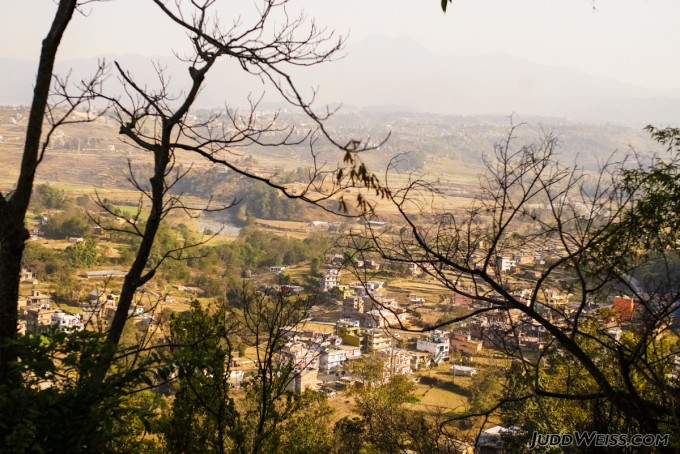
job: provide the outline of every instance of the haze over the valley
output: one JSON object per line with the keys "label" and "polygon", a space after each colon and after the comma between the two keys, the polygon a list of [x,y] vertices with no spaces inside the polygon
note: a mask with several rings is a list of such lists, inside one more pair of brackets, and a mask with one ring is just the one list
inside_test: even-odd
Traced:
{"label": "haze over the valley", "polygon": [[[680,89],[673,76],[679,72],[678,63],[662,55],[671,55],[679,37],[671,19],[680,13],[680,5],[671,1],[602,0],[540,4],[534,1],[455,1],[446,16],[438,8],[405,1],[375,1],[368,5],[354,0],[336,6],[306,1],[296,2],[310,17],[348,39],[344,59],[300,72],[299,87],[319,89],[317,105],[341,103],[348,109],[430,112],[462,115],[511,114],[549,116],[578,121],[613,122],[639,127],[652,123],[661,126],[675,123],[680,113]],[[63,75],[72,70],[72,81],[93,72],[98,58],[120,61],[138,80],[154,81],[150,56],[167,67],[179,91],[187,70],[170,55],[173,50],[185,50],[184,35],[162,18],[148,22],[150,5],[120,0],[86,10],[88,17],[78,16],[60,51],[57,69]],[[21,2],[6,2],[0,6],[0,16],[15,18],[0,31],[0,38],[13,44],[0,50],[0,66],[12,70],[0,72],[0,104],[26,104],[30,100],[43,22],[49,19],[51,8],[46,4],[37,10]],[[249,91],[258,94],[265,88],[255,77],[221,66],[212,75],[199,103],[200,107],[236,106],[245,104]],[[264,101],[278,101],[270,90]]]}

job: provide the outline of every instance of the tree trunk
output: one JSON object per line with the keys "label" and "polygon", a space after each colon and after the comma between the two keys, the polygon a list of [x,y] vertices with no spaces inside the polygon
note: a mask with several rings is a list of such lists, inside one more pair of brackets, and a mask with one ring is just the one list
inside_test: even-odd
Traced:
{"label": "tree trunk", "polygon": [[58,7],[48,35],[43,41],[31,108],[29,116],[20,173],[15,191],[7,195],[0,194],[0,384],[13,385],[15,378],[11,372],[12,365],[17,359],[17,351],[13,341],[17,338],[17,303],[19,291],[19,276],[25,241],[29,238],[29,233],[24,224],[25,215],[29,204],[36,170],[40,159],[42,128],[56,55],[60,42],[77,6],[77,0],[60,0]]}

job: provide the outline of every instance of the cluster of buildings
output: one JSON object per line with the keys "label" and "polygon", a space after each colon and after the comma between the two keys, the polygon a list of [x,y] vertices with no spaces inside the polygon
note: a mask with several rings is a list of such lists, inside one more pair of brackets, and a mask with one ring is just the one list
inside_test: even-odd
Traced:
{"label": "cluster of buildings", "polygon": [[34,289],[29,296],[21,297],[18,302],[19,317],[18,326],[18,331],[22,336],[28,332],[33,333],[43,333],[53,329],[64,331],[82,330],[84,326],[81,315],[64,312],[62,309],[52,306],[51,296],[40,291]]}
{"label": "cluster of buildings", "polygon": [[[18,323],[18,332],[22,335],[29,333],[44,333],[54,329],[62,331],[70,331],[100,328],[112,319],[118,306],[120,295],[110,292],[94,290],[89,293],[86,301],[80,304],[81,313],[70,313],[56,306],[51,295],[37,289],[31,289],[30,294],[19,297],[17,306],[19,318]],[[133,306],[128,313],[132,316],[147,316],[144,306],[140,303]],[[21,281],[31,282],[33,279],[30,271],[22,270]]]}
{"label": "cluster of buildings", "polygon": [[[312,389],[333,393],[337,390],[361,381],[361,377],[351,375],[351,363],[368,354],[382,362],[383,380],[387,381],[391,376],[409,374],[422,367],[448,361],[451,342],[447,332],[436,331],[406,346],[397,346],[400,336],[379,328],[362,327],[358,320],[341,319],[335,325],[332,333],[302,329],[292,329],[279,354],[278,362],[289,375],[288,390],[299,393]],[[248,379],[249,360],[236,358],[231,365],[229,381],[233,386],[238,386]]]}

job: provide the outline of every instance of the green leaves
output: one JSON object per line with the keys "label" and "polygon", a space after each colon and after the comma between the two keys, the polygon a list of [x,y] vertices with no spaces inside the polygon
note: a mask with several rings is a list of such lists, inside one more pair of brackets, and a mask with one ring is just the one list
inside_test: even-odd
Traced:
{"label": "green leaves", "polygon": [[444,13],[445,12],[446,12],[447,7],[448,3],[450,3],[453,1],[451,0],[441,0],[441,7]]}

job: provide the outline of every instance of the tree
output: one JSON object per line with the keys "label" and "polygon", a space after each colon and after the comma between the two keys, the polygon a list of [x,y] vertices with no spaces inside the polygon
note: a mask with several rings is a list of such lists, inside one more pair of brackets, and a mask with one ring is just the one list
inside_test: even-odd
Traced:
{"label": "tree", "polygon": [[[674,265],[677,213],[673,205],[677,172],[676,162],[638,160],[638,167],[631,168],[631,161],[608,161],[599,175],[590,175],[577,167],[565,167],[556,160],[557,138],[548,134],[534,144],[516,144],[514,125],[506,139],[496,147],[493,159],[487,161],[487,172],[475,202],[465,209],[450,212],[429,204],[437,186],[414,177],[405,187],[390,189],[388,198],[402,216],[402,226],[378,232],[368,223],[366,234],[349,236],[348,245],[356,250],[359,258],[376,254],[393,262],[414,263],[426,274],[451,291],[477,302],[473,309],[463,315],[445,319],[423,329],[429,330],[462,322],[487,329],[482,334],[499,349],[519,361],[531,383],[526,394],[479,403],[480,409],[451,419],[490,415],[504,405],[538,396],[546,401],[590,402],[591,417],[611,432],[680,433],[680,425],[676,417],[677,387],[666,382],[673,354],[663,348],[666,334],[672,332],[668,316],[676,310],[678,297],[677,273]],[[600,317],[597,307],[611,304],[607,298],[620,292],[634,295],[638,315],[621,326],[635,334],[630,339],[618,338],[592,322]],[[546,264],[533,267],[536,277],[530,281],[517,279],[503,261],[514,255],[543,256]],[[538,357],[527,356],[522,345],[524,338],[539,326],[546,343]],[[677,152],[678,140],[672,130],[655,134]],[[564,377],[579,376],[579,386],[565,386]],[[654,265],[653,278],[642,277],[650,265]],[[412,212],[419,211],[424,219],[415,222]],[[570,293],[574,300],[565,306],[564,297]],[[546,381],[543,377],[556,375],[562,379]],[[554,354],[562,358],[557,366]]]}
{"label": "tree", "polygon": [[[149,263],[162,221],[173,210],[182,210],[191,214],[231,207],[235,202],[216,208],[209,206],[198,208],[185,205],[180,195],[172,195],[171,190],[189,171],[181,173],[175,167],[176,153],[188,153],[226,167],[237,174],[274,190],[268,204],[262,203],[262,210],[267,211],[279,195],[309,203],[334,212],[328,204],[347,187],[356,185],[380,191],[375,177],[369,173],[356,154],[377,147],[357,139],[341,145],[327,132],[324,122],[332,113],[317,114],[295,85],[285,69],[296,66],[311,66],[330,60],[341,47],[342,41],[301,16],[293,18],[284,13],[287,1],[264,0],[256,18],[249,24],[238,23],[227,29],[211,14],[212,0],[193,2],[190,7],[178,3],[173,7],[160,0],[154,0],[162,12],[187,32],[193,45],[193,55],[184,59],[187,64],[190,84],[185,93],[177,98],[169,93],[168,77],[158,68],[159,88],[155,91],[141,85],[116,62],[115,66],[121,82],[125,88],[126,98],[115,98],[93,89],[89,95],[110,102],[113,114],[120,124],[120,133],[137,147],[154,154],[153,174],[148,184],[136,176],[132,165],[129,166],[129,180],[143,195],[150,207],[147,217],[143,218],[141,201],[136,215],[131,219],[122,218],[128,225],[123,229],[109,225],[108,229],[128,232],[138,237],[139,243],[134,261],[125,277],[118,306],[107,336],[108,354],[100,362],[100,367],[93,374],[93,380],[101,382],[110,368],[115,351],[126,323],[135,291],[154,277],[160,265],[168,259],[184,259],[188,250],[198,244],[183,245],[163,251],[158,259]],[[251,103],[250,110],[242,114],[226,108],[229,129],[219,122],[221,116],[210,114],[206,120],[189,121],[188,116],[209,71],[220,58],[234,59],[246,70],[268,81],[284,99],[312,119],[317,129],[299,135],[294,126],[278,126],[278,113],[263,120],[257,114],[258,102]],[[345,153],[343,166],[327,169],[325,164],[315,162],[306,189],[294,194],[271,177],[258,175],[234,159],[231,149],[244,146],[276,146],[300,144],[309,141],[314,159],[313,144],[318,133]],[[279,12],[283,21],[271,34],[262,32],[273,25]],[[367,202],[359,196],[357,205],[360,210],[367,208]],[[340,211],[346,211],[349,205],[340,197]],[[112,215],[116,215],[103,200],[100,206]]]}
{"label": "tree", "polygon": [[67,197],[64,191],[53,187],[48,184],[41,184],[36,189],[36,204],[38,208],[51,209],[63,209],[65,206],[67,201]]}
{"label": "tree", "polygon": [[65,31],[78,5],[78,0],[61,0],[59,4],[49,31],[42,44],[40,60],[28,122],[20,173],[14,190],[8,194],[0,194],[0,384],[11,384],[17,377],[11,377],[11,368],[18,355],[13,343],[17,336],[17,304],[19,293],[18,278],[25,241],[29,238],[29,232],[24,226],[24,218],[29,205],[36,170],[49,143],[49,133],[43,143],[42,129],[48,104],[48,99],[56,53]]}
{"label": "tree", "polygon": [[96,241],[92,239],[89,239],[85,241],[79,241],[68,247],[67,247],[65,251],[68,256],[71,263],[75,268],[81,268],[95,265],[98,261],[98,250]]}
{"label": "tree", "polygon": [[[172,322],[170,345],[171,364],[178,368],[178,389],[173,402],[173,408],[164,430],[169,452],[229,452],[248,453],[271,452],[282,443],[298,450],[292,452],[306,452],[304,446],[320,448],[310,438],[310,426],[319,428],[317,418],[327,418],[331,411],[321,397],[293,395],[287,388],[293,379],[307,368],[307,364],[287,355],[284,348],[295,328],[307,314],[309,301],[285,298],[281,295],[267,296],[244,285],[236,293],[240,296],[228,306],[219,306],[206,310],[194,301],[189,318],[175,317]],[[246,360],[236,355],[236,343],[251,357],[256,369],[244,381],[245,397],[235,402],[234,387],[241,384],[232,378],[233,365],[236,359]]]}
{"label": "tree", "polygon": [[[334,452],[449,452],[438,432],[436,421],[431,420],[418,412],[408,408],[408,404],[416,403],[418,399],[413,393],[416,385],[405,375],[393,375],[387,380],[383,380],[382,370],[378,367],[378,363],[370,359],[362,364],[351,367],[364,371],[366,380],[363,386],[353,392],[356,410],[361,417],[355,418],[345,417],[336,424],[335,430],[339,445]],[[384,359],[375,357],[382,364]]]}
{"label": "tree", "polygon": [[233,398],[230,393],[231,386],[229,382],[232,361],[231,340],[229,336],[231,328],[227,323],[224,310],[220,307],[211,314],[201,308],[199,302],[193,302],[189,318],[175,317],[171,323],[171,354],[178,373],[178,383],[170,414],[163,428],[168,451],[173,453],[214,452],[222,453],[229,449],[230,434],[236,417],[236,410]]}
{"label": "tree", "polygon": [[[158,67],[159,87],[155,90],[140,83],[116,62],[113,66],[126,94],[120,97],[109,96],[98,83],[105,66],[101,65],[91,81],[82,85],[79,94],[70,94],[67,80],[55,79],[55,89],[61,97],[50,106],[47,101],[54,58],[62,35],[78,5],[76,1],[62,0],[59,4],[52,28],[44,43],[19,180],[15,191],[0,199],[0,383],[21,387],[30,396],[29,384],[10,370],[27,367],[28,363],[20,360],[16,343],[18,279],[22,253],[28,233],[23,226],[36,169],[49,147],[49,139],[55,128],[71,121],[72,113],[83,103],[95,99],[109,102],[109,113],[120,123],[120,132],[132,145],[153,155],[153,166],[146,181],[130,162],[128,175],[131,183],[141,194],[136,214],[123,217],[124,227],[106,224],[106,217],[121,215],[105,200],[99,200],[99,206],[109,215],[91,218],[117,233],[134,236],[131,246],[132,263],[124,279],[116,311],[104,338],[87,338],[87,359],[77,371],[73,393],[79,401],[79,408],[61,407],[67,420],[72,411],[82,411],[72,421],[79,421],[82,432],[73,436],[73,452],[93,446],[82,440],[108,419],[100,417],[112,408],[99,412],[101,402],[114,402],[127,392],[149,378],[149,366],[157,362],[156,346],[148,346],[149,337],[144,335],[139,345],[121,345],[136,291],[155,277],[159,268],[169,259],[183,260],[197,244],[178,244],[162,250],[154,249],[165,218],[174,209],[193,214],[215,207],[189,207],[170,189],[187,174],[175,167],[176,153],[191,153],[228,168],[236,174],[267,185],[286,197],[317,205],[325,210],[347,212],[351,206],[340,196],[339,204],[334,198],[346,187],[356,185],[380,191],[375,177],[369,173],[357,154],[380,145],[358,140],[339,143],[327,132],[324,122],[333,112],[315,113],[309,101],[296,87],[287,71],[290,67],[315,65],[331,59],[343,43],[304,17],[292,17],[287,14],[286,1],[264,0],[253,22],[224,27],[211,13],[212,0],[170,5],[161,0],[155,1],[159,9],[187,33],[193,45],[193,54],[181,59],[187,64],[188,88],[176,96],[170,93],[167,75]],[[227,108],[223,114],[230,126],[224,126],[219,115],[209,115],[206,120],[190,120],[191,109],[210,69],[218,59],[233,58],[243,69],[269,82],[282,97],[309,117],[317,129],[299,135],[294,126],[280,126],[278,113],[269,117],[257,115],[258,101],[253,101],[250,110],[243,113]],[[314,161],[305,190],[293,194],[274,178],[260,175],[240,165],[231,150],[240,146],[270,146],[308,142],[316,159],[313,146],[320,135],[344,152],[344,163],[333,167]],[[268,435],[289,410],[271,404],[284,393],[280,380],[262,382],[258,391],[263,403],[257,409],[253,444],[260,450]],[[20,407],[20,401],[4,400],[2,415],[11,432],[14,411]],[[53,425],[47,424],[33,429],[46,440],[52,435]],[[40,145],[42,120],[46,117],[52,125]],[[263,360],[261,367],[273,378],[275,365]],[[369,203],[359,197],[357,209],[365,209]]]}

